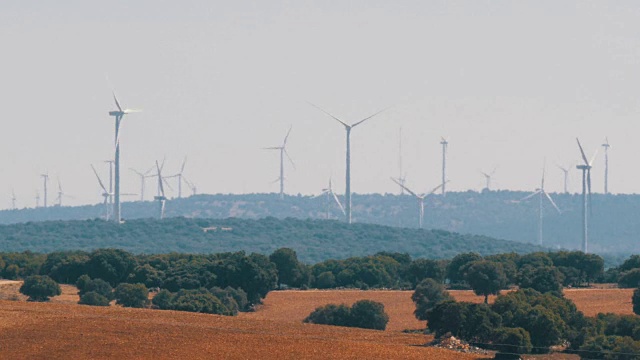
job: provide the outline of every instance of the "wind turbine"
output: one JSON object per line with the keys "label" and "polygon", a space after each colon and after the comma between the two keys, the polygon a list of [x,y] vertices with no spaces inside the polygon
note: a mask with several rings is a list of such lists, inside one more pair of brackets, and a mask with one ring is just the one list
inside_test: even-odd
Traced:
{"label": "wind turbine", "polygon": [[519,200],[519,202],[525,201],[537,195],[539,196],[539,204],[538,235],[538,244],[542,246],[543,240],[543,203],[545,198],[549,201],[559,214],[562,213],[558,207],[544,188],[545,180],[545,168],[543,167],[541,184],[540,188],[535,189],[533,193]]}
{"label": "wind turbine", "polygon": [[409,193],[418,199],[419,205],[419,228],[421,229],[423,228],[424,208],[424,201],[426,197],[434,193],[444,185],[442,183],[433,189],[428,193],[424,193],[420,195],[417,194],[404,185],[401,184],[397,179],[391,178],[395,183],[402,187]]}
{"label": "wind turbine", "polygon": [[140,192],[140,201],[144,201],[144,194],[146,178],[152,177],[155,175],[149,175],[150,173],[153,169],[153,167],[143,173],[136,170],[137,169],[130,168],[130,170],[136,173],[140,178],[141,185]]}
{"label": "wind turbine", "polygon": [[[583,211],[583,238],[582,251],[586,254],[588,251],[588,210],[591,205],[591,173],[592,164],[598,151],[596,151],[590,161],[588,160],[581,145],[578,138],[576,139],[584,165],[577,165],[576,168],[582,171],[582,183]],[[587,198],[587,191],[589,196]]]}
{"label": "wind turbine", "polygon": [[162,169],[156,159],[156,163],[158,182],[158,195],[154,197],[155,200],[159,202],[159,218],[162,219],[164,218],[164,214],[166,198],[163,185],[163,180],[164,180],[161,174]]}
{"label": "wind turbine", "polygon": [[[113,170],[115,161],[113,160],[105,160],[104,163],[107,163],[109,167],[109,185],[108,189],[109,197],[109,201],[108,199],[109,206],[113,208],[114,204],[113,193],[114,195],[113,184]],[[111,213],[113,213],[113,209],[112,209]]]}
{"label": "wind turbine", "polygon": [[605,143],[601,145],[604,147],[605,164],[604,185],[604,193],[605,195],[609,193],[608,190],[608,171],[609,167],[608,154],[609,148],[611,147],[609,143],[607,136],[605,139]]}
{"label": "wind turbine", "polygon": [[448,141],[446,138],[442,137],[441,136],[441,140],[440,144],[442,145],[442,186],[441,191],[442,189],[442,195],[446,195],[446,186],[445,188],[446,182],[446,155],[448,147]]}
{"label": "wind turbine", "polygon": [[293,161],[286,150],[286,146],[288,138],[290,134],[292,127],[290,127],[287,133],[281,146],[262,148],[268,150],[279,150],[280,154],[280,175],[278,179],[280,184],[280,199],[284,198],[284,159],[285,155],[289,160],[294,168],[295,170],[295,165]]}
{"label": "wind turbine", "polygon": [[379,111],[353,124],[349,125],[344,122],[326,111],[315,105],[310,103],[310,105],[316,108],[337,121],[344,126],[346,133],[346,175],[345,198],[345,212],[346,222],[350,224],[352,219],[351,212],[351,172],[350,139],[351,130],[357,126],[379,114],[387,110],[388,108]]}
{"label": "wind turbine", "polygon": [[485,190],[490,191],[491,179],[492,177],[495,173],[497,169],[495,167],[491,173],[486,173],[481,171],[481,174],[483,174],[485,178],[486,182]]}
{"label": "wind turbine", "polygon": [[47,207],[47,195],[48,193],[47,188],[49,177],[49,175],[47,174],[42,174],[40,175],[43,179],[44,193],[44,199],[43,203],[45,208]]}
{"label": "wind turbine", "polygon": [[[103,203],[105,207],[105,221],[109,221],[110,217],[110,213],[111,213],[109,203],[109,199],[112,194],[108,191],[97,172],[94,166],[92,164],[91,167],[97,179],[100,186],[103,191],[102,195],[104,199]],[[111,208],[112,211],[114,209],[112,208]]]}
{"label": "wind turbine", "polygon": [[193,197],[194,196],[197,194],[197,190],[196,186],[185,177],[183,177],[184,182],[185,182],[190,189],[192,193]]}
{"label": "wind turbine", "polygon": [[178,198],[182,198],[182,186],[184,169],[186,164],[187,158],[185,155],[180,171],[176,174],[169,176],[165,177],[165,179],[178,177]]}
{"label": "wind turbine", "polygon": [[56,199],[56,206],[60,207],[61,205],[62,207],[62,198],[65,197],[72,198],[72,196],[70,196],[64,193],[61,184],[59,177],[57,180],[58,184],[58,191]]}
{"label": "wind turbine", "polygon": [[114,166],[115,170],[114,203],[114,221],[119,224],[121,220],[120,195],[120,144],[119,140],[120,132],[120,126],[124,115],[135,112],[139,112],[139,110],[127,109],[123,110],[118,101],[114,91],[113,96],[117,109],[109,112],[109,116],[114,116],[115,120],[115,149]]}
{"label": "wind turbine", "polygon": [[16,204],[16,199],[17,201],[16,195],[14,189],[12,189],[12,195],[11,199],[12,203],[12,210],[16,210],[17,209]]}
{"label": "wind turbine", "polygon": [[35,200],[36,204],[35,207],[38,208],[39,208],[40,198],[39,190],[38,192],[36,189],[36,193]]}
{"label": "wind turbine", "polygon": [[330,208],[331,198],[334,198],[333,199],[343,214],[344,215],[345,214],[345,210],[339,199],[335,193],[333,192],[332,185],[332,180],[330,177],[329,182],[329,183],[327,188],[322,189],[322,193],[317,196],[326,195],[326,200],[327,210],[326,215],[327,219],[330,219]]}
{"label": "wind turbine", "polygon": [[568,180],[569,168],[566,168],[562,166],[558,165],[557,165],[559,169],[563,171],[564,175],[564,193],[567,194],[568,192],[568,186],[567,188]]}

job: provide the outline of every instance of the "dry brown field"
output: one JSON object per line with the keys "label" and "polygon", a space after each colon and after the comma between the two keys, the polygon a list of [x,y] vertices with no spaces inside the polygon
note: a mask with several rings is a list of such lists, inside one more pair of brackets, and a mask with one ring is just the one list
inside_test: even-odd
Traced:
{"label": "dry brown field", "polygon": [[[77,305],[78,297],[74,286],[63,286],[63,294],[46,303],[28,303],[17,293],[20,283],[0,283],[0,359],[110,359],[114,358],[131,359],[159,358],[164,359],[186,358],[201,359],[246,359],[250,358],[271,359],[475,359],[484,357],[421,346],[433,338],[420,334],[407,334],[400,332],[405,329],[423,329],[426,323],[414,319],[410,291],[311,290],[307,291],[275,291],[270,293],[256,312],[229,317],[181,312],[140,309],[126,309],[116,306],[104,308]],[[386,332],[306,324],[301,320],[317,307],[330,303],[350,304],[363,298],[382,302],[391,319]],[[599,312],[632,313],[631,299],[632,289],[566,289],[565,294],[589,317]],[[480,302],[484,299],[469,291],[451,291],[457,300]],[[555,354],[552,359],[576,358]]]}

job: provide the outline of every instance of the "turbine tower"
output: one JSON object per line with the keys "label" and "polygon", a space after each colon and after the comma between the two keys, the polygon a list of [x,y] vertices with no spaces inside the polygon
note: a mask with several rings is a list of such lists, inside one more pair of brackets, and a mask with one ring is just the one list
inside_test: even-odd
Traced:
{"label": "turbine tower", "polygon": [[43,177],[44,196],[43,201],[43,205],[46,209],[47,205],[47,199],[48,191],[47,187],[49,178],[49,175],[47,174],[41,174],[42,179]]}
{"label": "turbine tower", "polygon": [[[105,160],[104,162],[108,164],[109,168],[109,184],[108,193],[110,194],[108,204],[113,208],[114,204],[113,193],[113,176],[114,160]],[[114,212],[112,208],[111,213],[113,213]]]}
{"label": "turbine tower", "polygon": [[12,189],[12,195],[11,199],[12,203],[12,210],[16,210],[17,209],[16,204],[16,199],[17,201],[16,195],[14,189]]}
{"label": "turbine tower", "polygon": [[115,149],[114,166],[115,170],[114,193],[114,221],[119,224],[121,220],[120,195],[120,144],[119,140],[120,132],[120,126],[124,115],[135,112],[139,112],[139,110],[125,109],[123,110],[118,101],[114,91],[113,96],[117,109],[108,113],[115,118]]}
{"label": "turbine tower", "polygon": [[159,219],[163,219],[164,218],[164,214],[166,198],[163,185],[163,180],[164,180],[161,174],[162,167],[158,164],[157,159],[156,162],[157,173],[158,183],[158,195],[154,197],[155,200],[159,202]]}
{"label": "turbine tower", "polygon": [[549,201],[559,214],[562,213],[558,207],[544,188],[545,180],[545,168],[543,167],[542,177],[541,184],[540,188],[535,189],[533,193],[519,200],[519,202],[525,201],[537,195],[539,196],[539,210],[538,227],[538,245],[543,245],[543,203],[545,198]]}
{"label": "turbine tower", "polygon": [[424,201],[426,197],[434,193],[444,185],[442,183],[436,187],[430,192],[419,195],[400,183],[397,179],[391,178],[395,183],[402,187],[409,193],[418,199],[419,205],[419,228],[421,229],[423,228],[424,208]]}
{"label": "turbine tower", "polygon": [[150,168],[150,169],[143,173],[136,170],[137,169],[130,168],[130,170],[136,173],[140,178],[141,185],[140,192],[140,201],[144,201],[144,194],[146,178],[152,177],[155,175],[149,175],[153,168]]}
{"label": "turbine tower", "polygon": [[564,193],[567,194],[568,192],[568,180],[569,168],[566,168],[558,165],[558,168],[563,171],[564,175]]}
{"label": "turbine tower", "polygon": [[60,207],[61,205],[62,207],[62,198],[65,197],[69,198],[73,198],[72,196],[65,194],[62,188],[60,179],[59,178],[57,179],[58,185],[58,191],[56,199],[56,206]]}
{"label": "turbine tower", "polygon": [[446,182],[446,155],[448,147],[448,140],[441,136],[441,140],[440,144],[442,145],[442,183],[441,181],[442,186],[441,190],[443,196],[446,195],[446,186],[445,188]]}
{"label": "turbine tower", "polygon": [[35,207],[38,208],[39,208],[40,198],[39,190],[38,192],[36,189],[35,203],[36,201]]}
{"label": "turbine tower", "polygon": [[322,109],[314,104],[309,104],[316,108],[337,121],[344,126],[346,133],[346,175],[345,198],[345,221],[350,224],[352,219],[351,198],[351,171],[350,138],[351,130],[357,126],[379,114],[388,109],[381,110],[353,124],[349,125],[341,120]]}
{"label": "turbine tower", "polygon": [[295,170],[295,165],[293,161],[286,150],[286,146],[289,135],[291,131],[292,127],[290,127],[287,133],[281,146],[263,148],[266,150],[279,150],[280,154],[280,175],[278,179],[280,186],[280,199],[284,198],[284,159],[285,155],[289,160],[294,168]]}
{"label": "turbine tower", "polygon": [[601,145],[604,147],[605,166],[604,181],[604,195],[609,194],[608,187],[608,172],[609,168],[608,153],[610,147],[611,147],[609,143],[607,136],[605,139],[605,143]]}
{"label": "turbine tower", "polygon": [[326,218],[330,220],[330,209],[331,199],[333,199],[343,214],[344,215],[345,214],[345,210],[339,199],[335,193],[333,192],[332,185],[332,180],[330,177],[329,181],[328,186],[329,187],[322,189],[322,193],[318,196],[326,195],[326,207],[327,205],[326,214]]}
{"label": "turbine tower", "polygon": [[588,253],[588,210],[591,205],[591,173],[592,164],[597,152],[592,157],[591,161],[588,160],[581,145],[578,138],[576,138],[581,155],[584,164],[575,166],[576,168],[582,171],[582,177],[583,217],[583,239],[582,250],[584,253]]}

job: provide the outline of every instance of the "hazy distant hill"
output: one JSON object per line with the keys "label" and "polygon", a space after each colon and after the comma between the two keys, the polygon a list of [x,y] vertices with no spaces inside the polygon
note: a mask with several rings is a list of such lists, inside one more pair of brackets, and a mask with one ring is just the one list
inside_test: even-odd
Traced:
{"label": "hazy distant hill", "polygon": [[169,252],[210,253],[237,251],[241,250],[269,254],[280,247],[289,247],[296,250],[301,260],[311,263],[329,259],[341,259],[353,256],[370,255],[380,251],[407,252],[413,257],[436,258],[453,258],[457,253],[475,251],[484,255],[508,252],[526,253],[545,249],[528,244],[495,239],[483,236],[465,235],[438,230],[425,230],[401,228],[362,223],[349,225],[337,221],[264,218],[259,220],[231,218],[227,219],[205,219],[172,218],[161,221],[154,219],[131,220],[121,225],[101,220],[35,222],[0,226],[0,251],[19,251],[50,252],[60,250],[90,250],[98,248],[114,247],[137,253],[165,253]]}
{"label": "hazy distant hill", "polygon": [[[538,199],[534,198],[524,203],[513,202],[522,198],[528,193],[507,191],[469,192],[449,193],[444,197],[437,195],[430,197],[426,203],[425,216],[425,228],[475,234],[527,243],[537,243]],[[226,218],[231,217],[257,219],[269,216],[278,218],[321,219],[326,218],[327,203],[325,197],[287,196],[281,200],[276,194],[249,194],[245,195],[201,195],[167,201],[166,212],[168,217]],[[601,253],[640,253],[640,195],[610,195],[594,194],[590,232],[590,251]],[[416,200],[409,196],[371,194],[359,195],[355,194],[353,198],[353,218],[355,222],[370,223],[402,227],[417,227],[418,205]],[[551,194],[563,213],[559,214],[545,203],[544,234],[544,245],[556,248],[581,249],[581,196],[570,194]],[[54,220],[91,219],[100,217],[105,210],[101,205],[76,207],[56,207],[10,211],[0,211],[0,222],[5,224],[32,221]],[[150,201],[123,203],[123,216],[128,219],[155,217],[157,213],[157,204]],[[330,203],[330,217],[343,219],[337,207]]]}

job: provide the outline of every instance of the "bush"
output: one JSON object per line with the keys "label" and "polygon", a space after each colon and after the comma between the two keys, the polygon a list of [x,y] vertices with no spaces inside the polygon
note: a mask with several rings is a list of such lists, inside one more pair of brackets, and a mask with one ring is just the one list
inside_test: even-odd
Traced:
{"label": "bush", "polygon": [[522,328],[512,328],[502,327],[495,330],[492,336],[494,345],[493,348],[499,352],[500,356],[496,355],[496,359],[519,358],[518,354],[523,354],[531,352],[532,348],[530,334]]}
{"label": "bush", "polygon": [[163,310],[167,310],[171,309],[171,306],[173,295],[172,293],[165,289],[163,289],[160,291],[153,297],[152,301],[153,305],[157,306],[158,308]]}
{"label": "bush", "polygon": [[91,279],[88,275],[84,274],[79,277],[76,282],[76,286],[79,291],[79,293],[84,291],[85,288],[88,282],[92,280]]}
{"label": "bush", "polygon": [[171,308],[175,310],[224,315],[230,315],[232,314],[223,304],[220,300],[205,289],[200,289],[196,290],[181,290],[173,296],[171,303]]}
{"label": "bush", "polygon": [[116,304],[122,305],[124,307],[142,308],[146,306],[149,302],[148,297],[148,290],[144,284],[134,284],[122,283],[116,287],[115,294]]}
{"label": "bush", "polygon": [[625,272],[621,272],[618,282],[619,287],[624,288],[635,288],[640,287],[640,268],[636,268]]}
{"label": "bush", "polygon": [[85,283],[85,284],[79,292],[79,295],[82,296],[86,293],[91,292],[95,292],[101,295],[109,300],[113,300],[113,289],[110,284],[105,281],[101,279],[92,279]]}
{"label": "bush", "polygon": [[354,303],[351,308],[343,304],[338,305],[330,304],[316,308],[303,322],[308,323],[363,328],[368,329],[381,330],[385,329],[389,319],[384,310],[384,304],[369,300],[361,300]]}
{"label": "bush", "polygon": [[83,305],[100,306],[109,306],[110,302],[109,299],[102,295],[96,292],[92,291],[86,293],[80,297],[80,301],[78,303]]}
{"label": "bush", "polygon": [[525,265],[521,270],[519,274],[519,282],[518,284],[521,289],[528,288],[535,290],[541,293],[551,293],[557,296],[562,296],[562,286],[564,277],[558,269],[552,266],[543,266],[535,268],[529,265]]}
{"label": "bush", "polygon": [[322,289],[334,288],[336,285],[336,281],[335,277],[332,272],[328,271],[324,272],[322,272],[317,278],[315,283],[317,288]]}
{"label": "bush", "polygon": [[433,332],[439,337],[447,333],[450,333],[457,337],[461,337],[463,329],[466,323],[468,311],[469,303],[461,302],[457,302],[453,300],[440,302],[426,313],[427,327]]}
{"label": "bush", "polygon": [[48,301],[50,297],[60,295],[61,293],[61,288],[54,280],[47,276],[34,275],[26,278],[19,290],[21,293],[29,297],[29,301]]}
{"label": "bush", "polygon": [[412,295],[412,299],[416,306],[414,314],[418,320],[426,320],[428,311],[434,307],[439,303],[445,301],[453,300],[453,298],[445,289],[443,285],[430,278],[427,278],[420,282]]}
{"label": "bush", "polygon": [[636,288],[638,289],[635,289],[632,297],[633,311],[636,315],[640,315],[640,288]]}
{"label": "bush", "polygon": [[361,328],[379,330],[385,330],[387,324],[390,319],[384,310],[384,305],[381,303],[369,300],[360,300],[352,305],[350,313],[350,326]]}
{"label": "bush", "polygon": [[213,287],[215,288],[210,289],[211,294],[218,298],[223,304],[231,313],[231,315],[236,315],[238,311],[247,311],[249,303],[247,297],[246,293],[241,289],[237,289],[230,287],[224,289],[217,287]]}

